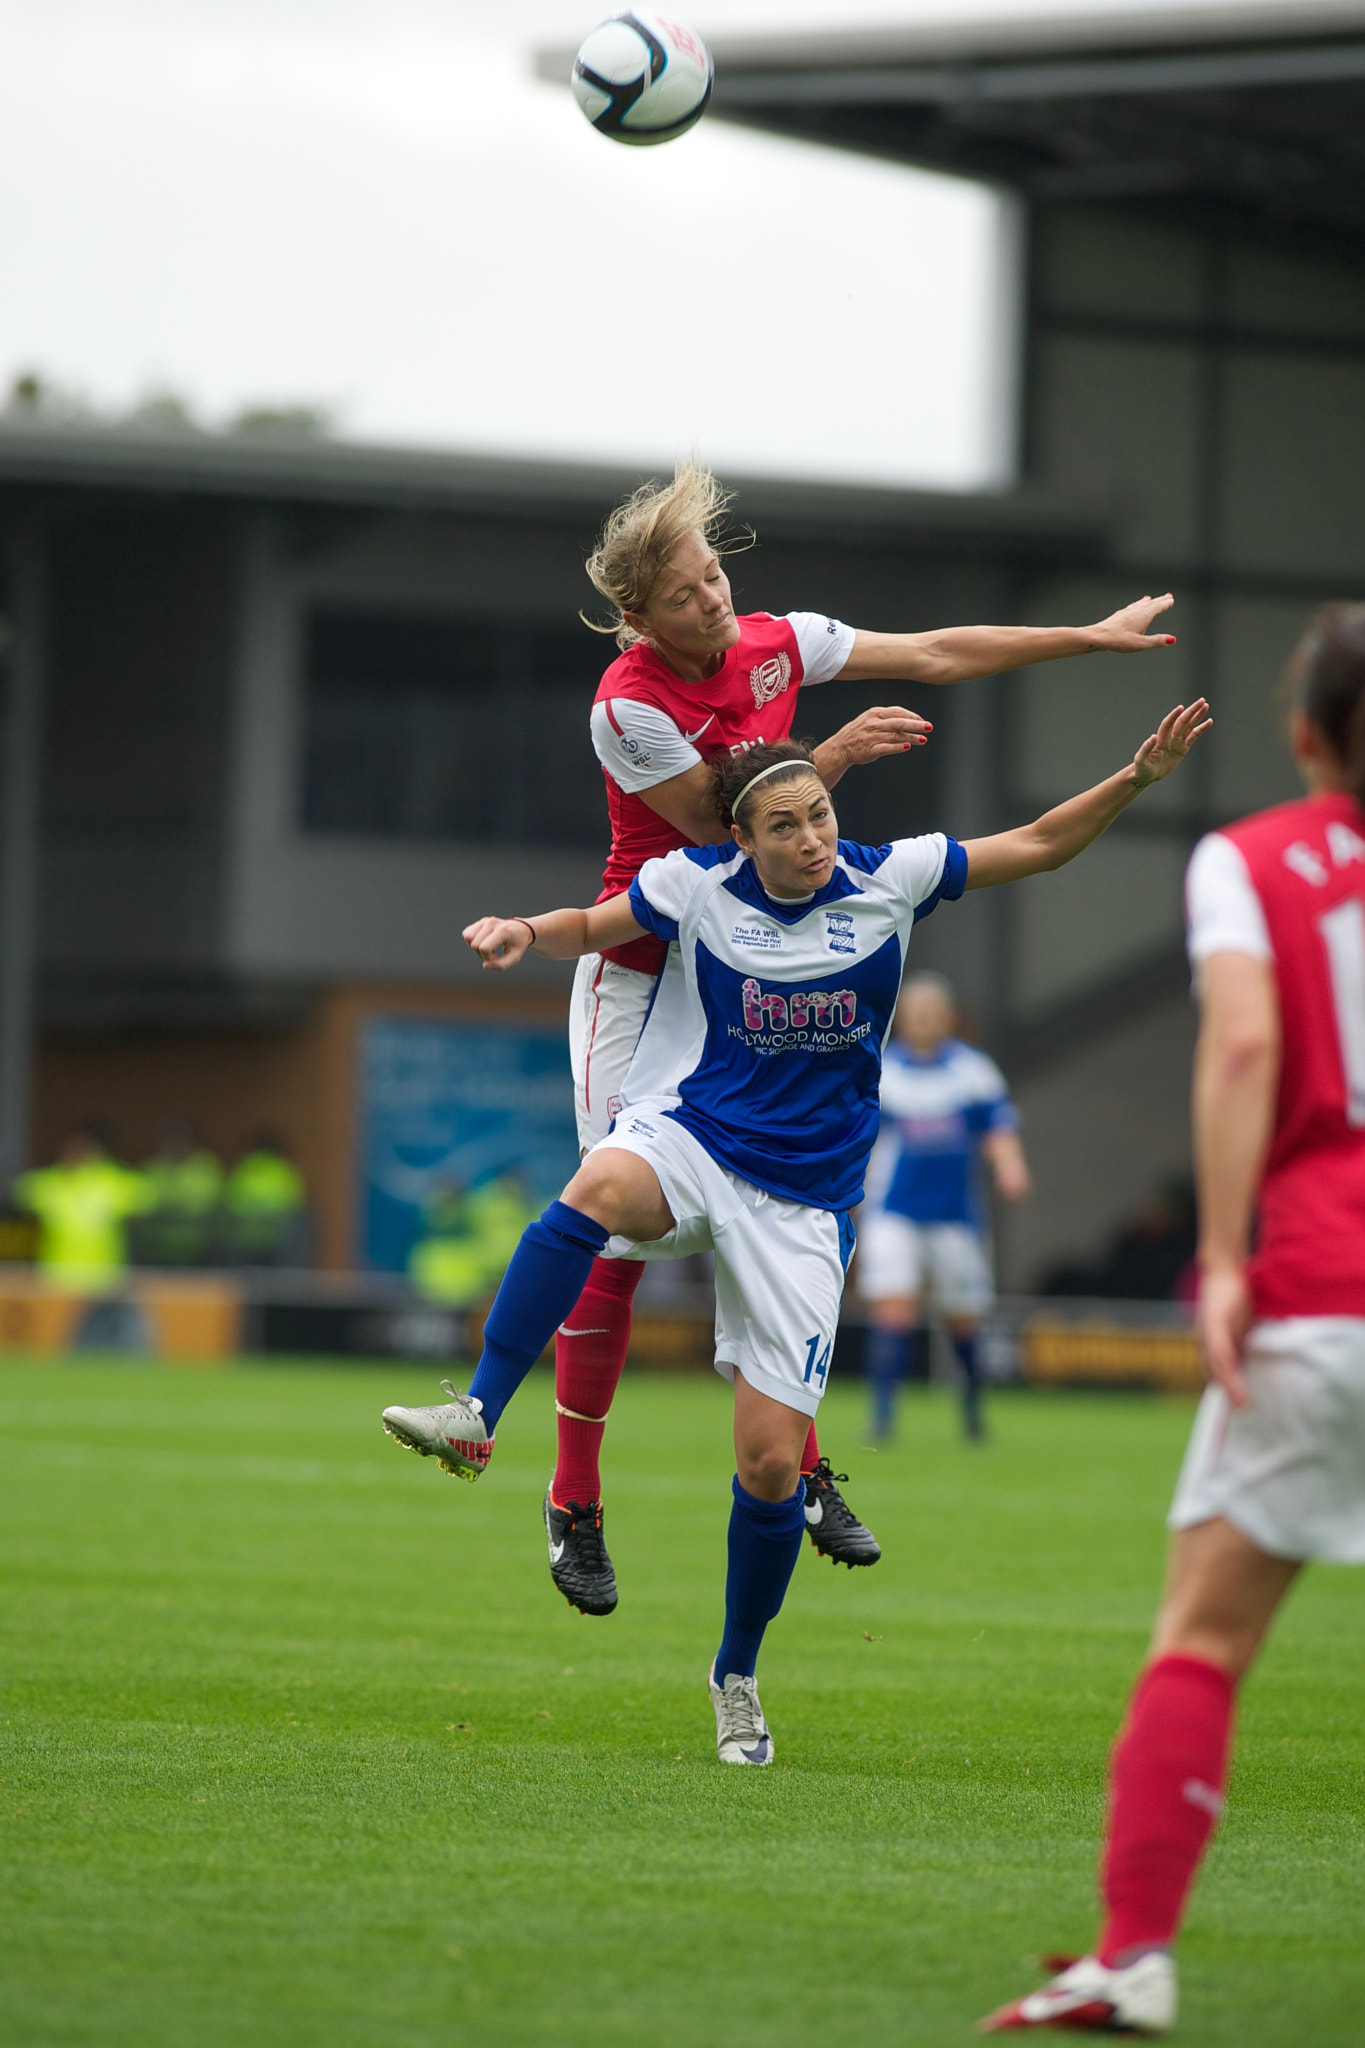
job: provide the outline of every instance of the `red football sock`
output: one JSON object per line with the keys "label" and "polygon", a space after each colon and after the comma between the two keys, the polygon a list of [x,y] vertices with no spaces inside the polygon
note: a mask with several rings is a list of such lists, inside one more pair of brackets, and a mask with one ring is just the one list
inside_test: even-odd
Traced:
{"label": "red football sock", "polygon": [[800,1470],[803,1476],[813,1473],[819,1464],[821,1455],[819,1449],[815,1424],[813,1420],[810,1424],[801,1459]]}
{"label": "red football sock", "polygon": [[585,1506],[600,1499],[599,1453],[606,1420],[623,1370],[631,1332],[633,1297],[645,1270],[641,1262],[597,1258],[577,1304],[556,1335],[556,1399],[558,1414],[558,1457],[550,1495],[558,1507],[573,1501]]}
{"label": "red football sock", "polygon": [[1102,1891],[1108,1914],[1097,1952],[1102,1963],[1113,1964],[1143,1950],[1170,1945],[1178,1929],[1187,1895],[1210,1835],[1222,1812],[1235,1699],[1235,1684],[1227,1672],[1206,1660],[1183,1655],[1165,1655],[1148,1666],[1138,1682],[1111,1759],[1107,1839],[1102,1866]]}

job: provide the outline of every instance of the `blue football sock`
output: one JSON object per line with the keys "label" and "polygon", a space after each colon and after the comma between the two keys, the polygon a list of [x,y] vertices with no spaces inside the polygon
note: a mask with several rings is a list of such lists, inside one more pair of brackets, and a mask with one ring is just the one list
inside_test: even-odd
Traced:
{"label": "blue football sock", "polygon": [[805,1535],[805,1482],[799,1479],[796,1492],[785,1501],[770,1504],[746,1492],[736,1475],[733,1481],[733,1503],[729,1526],[724,1632],[714,1665],[715,1682],[722,1687],[727,1675],[753,1676],[766,1627],[780,1610]]}
{"label": "blue football sock", "polygon": [[889,1436],[892,1428],[896,1387],[908,1370],[911,1332],[888,1330],[869,1325],[865,1333],[863,1352],[864,1370],[872,1388],[874,1434],[880,1437]]}
{"label": "blue football sock", "polygon": [[976,1437],[982,1434],[980,1405],[981,1385],[977,1332],[974,1330],[964,1335],[954,1335],[951,1341],[962,1372],[962,1401],[964,1425],[969,1436]]}
{"label": "blue football sock", "polygon": [[491,1436],[504,1409],[579,1297],[595,1259],[611,1234],[595,1220],[561,1201],[555,1201],[524,1231],[484,1324],[482,1353],[468,1391],[482,1402],[484,1422]]}

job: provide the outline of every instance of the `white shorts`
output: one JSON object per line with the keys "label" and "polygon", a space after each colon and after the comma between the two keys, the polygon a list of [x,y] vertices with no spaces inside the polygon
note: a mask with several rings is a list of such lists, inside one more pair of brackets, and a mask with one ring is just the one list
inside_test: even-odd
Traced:
{"label": "white shorts", "polygon": [[916,1224],[898,1213],[868,1208],[859,1219],[858,1291],[870,1301],[928,1295],[939,1314],[951,1317],[981,1316],[991,1308],[994,1296],[990,1271],[980,1234],[966,1224]]}
{"label": "white shorts", "polygon": [[654,1169],[676,1224],[667,1237],[649,1243],[611,1237],[604,1256],[645,1260],[678,1259],[712,1249],[716,1256],[716,1370],[731,1380],[736,1367],[749,1384],[783,1405],[813,1417],[824,1394],[853,1234],[848,1216],[770,1196],[719,1164],[690,1132],[664,1113],[667,1103],[632,1104],[597,1149],[622,1149],[642,1158]]}
{"label": "white shorts", "polygon": [[1234,1412],[1221,1389],[1211,1385],[1202,1398],[1168,1517],[1168,1527],[1179,1530],[1216,1517],[1227,1519],[1263,1551],[1287,1559],[1365,1564],[1365,1317],[1302,1317],[1261,1322],[1252,1328],[1245,1352],[1250,1405]]}
{"label": "white shorts", "polygon": [[657,983],[654,976],[606,960],[595,952],[581,957],[575,975],[571,1000],[569,1035],[579,1143],[584,1153],[603,1138],[620,1105],[621,1089]]}

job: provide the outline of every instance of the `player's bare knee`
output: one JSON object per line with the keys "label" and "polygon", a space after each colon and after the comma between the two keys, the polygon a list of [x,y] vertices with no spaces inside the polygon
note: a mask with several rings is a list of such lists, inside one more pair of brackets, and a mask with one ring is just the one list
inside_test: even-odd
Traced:
{"label": "player's bare knee", "polygon": [[799,1475],[799,1456],[793,1456],[785,1445],[765,1445],[738,1449],[737,1460],[740,1484],[757,1499],[774,1502],[789,1500],[795,1492]]}
{"label": "player's bare knee", "polygon": [[591,1151],[566,1189],[562,1199],[613,1233],[646,1242],[667,1235],[674,1221],[665,1201],[657,1176],[644,1160],[626,1151],[612,1149]]}

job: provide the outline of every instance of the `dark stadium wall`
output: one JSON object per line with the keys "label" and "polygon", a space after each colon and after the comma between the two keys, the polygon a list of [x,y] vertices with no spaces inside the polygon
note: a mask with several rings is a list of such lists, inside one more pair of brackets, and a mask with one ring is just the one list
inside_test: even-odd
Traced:
{"label": "dark stadium wall", "polygon": [[49,661],[45,711],[40,919],[45,972],[72,994],[113,973],[183,974],[211,968],[218,953],[223,874],[231,650],[236,602],[234,511],[221,505],[166,505],[92,495],[69,506],[51,533]]}
{"label": "dark stadium wall", "polygon": [[1017,1076],[1013,1090],[1023,1118],[1023,1136],[1036,1186],[1035,1199],[1018,1207],[996,1204],[995,1228],[999,1285],[1007,1292],[1032,1292],[1049,1270],[1064,1262],[1092,1260],[1101,1254],[1118,1228],[1160,1189],[1190,1171],[1189,1086],[1196,1017],[1190,994],[1182,990],[1091,1036],[1062,1060]]}
{"label": "dark stadium wall", "polygon": [[1035,1202],[1001,1221],[1002,1275],[1009,1286],[1030,1288],[1059,1257],[1093,1255],[1146,1199],[1188,1170],[1188,1056],[1194,1022],[1183,963],[1182,875],[1193,843],[1210,826],[1297,794],[1278,684],[1290,649],[1320,604],[1358,591],[1365,541],[1365,268],[1347,252],[1264,241],[1170,210],[1161,219],[1135,205],[1051,202],[1032,210],[1023,440],[1029,479],[1052,494],[1096,506],[1110,536],[1107,562],[1038,577],[1028,598],[1031,619],[1093,617],[1140,590],[1175,590],[1177,649],[1134,667],[1111,658],[1017,676],[1009,685],[1004,804],[1024,818],[1122,758],[1172,701],[1208,694],[1216,726],[1187,771],[1133,809],[1082,862],[1011,890],[1003,924],[1009,1023],[1000,1048],[1011,1057],[1039,1177]]}

